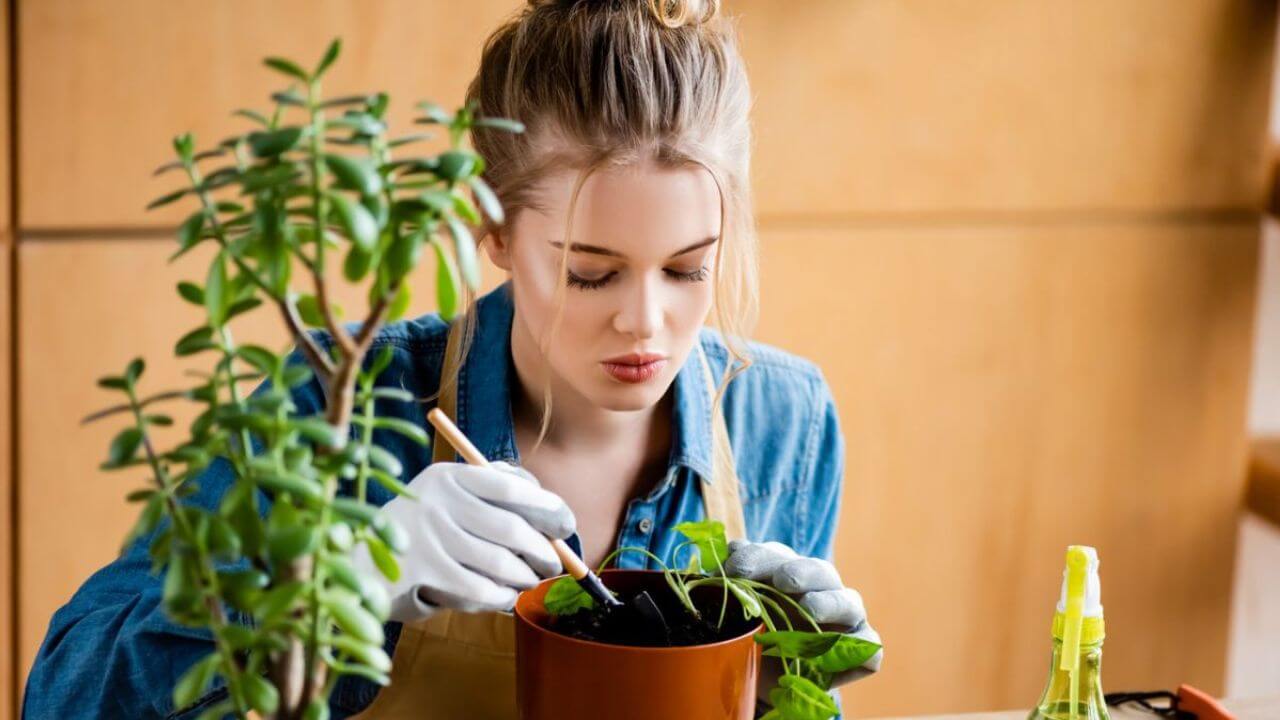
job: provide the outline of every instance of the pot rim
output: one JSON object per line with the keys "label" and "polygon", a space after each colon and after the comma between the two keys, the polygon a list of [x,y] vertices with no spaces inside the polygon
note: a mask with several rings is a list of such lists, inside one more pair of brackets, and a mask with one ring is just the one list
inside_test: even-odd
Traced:
{"label": "pot rim", "polygon": [[[577,638],[557,632],[544,626],[527,616],[521,606],[521,600],[527,593],[554,582],[568,574],[561,575],[545,579],[536,586],[521,593],[515,605],[513,614],[519,623],[532,628],[539,633],[552,636],[558,640],[593,647],[609,648],[618,651],[659,654],[697,651],[706,648],[714,648],[740,642],[745,638],[758,634],[764,627],[763,621],[757,618],[751,629],[733,637],[710,643],[669,647],[663,646],[636,646],[608,643]],[[618,574],[633,574],[660,575],[663,571],[644,569],[622,569],[615,568],[602,570],[601,575]]]}

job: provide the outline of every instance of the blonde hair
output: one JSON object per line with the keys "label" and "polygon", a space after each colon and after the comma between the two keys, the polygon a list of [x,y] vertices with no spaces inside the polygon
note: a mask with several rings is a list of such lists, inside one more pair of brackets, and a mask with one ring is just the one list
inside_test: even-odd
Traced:
{"label": "blonde hair", "polygon": [[[717,412],[727,384],[751,364],[745,341],[755,323],[758,291],[757,246],[749,184],[751,133],[749,123],[750,94],[744,64],[737,50],[734,26],[720,14],[720,0],[532,0],[487,39],[477,74],[467,89],[466,100],[482,115],[517,119],[526,125],[526,133],[516,134],[479,127],[473,133],[474,148],[485,160],[484,178],[499,197],[509,220],[522,210],[539,207],[531,189],[542,176],[555,170],[578,169],[569,205],[557,292],[557,313],[541,349],[545,355],[558,326],[564,301],[572,219],[582,185],[598,169],[649,161],[664,167],[702,166],[714,177],[721,197],[721,237],[714,275],[714,322],[733,358],[717,386],[713,408]],[[474,293],[468,293],[459,364],[475,333]],[[539,444],[545,439],[551,417],[551,392],[545,387]],[[489,223],[480,230],[481,242],[501,229]],[[458,377],[442,378],[442,389]]]}

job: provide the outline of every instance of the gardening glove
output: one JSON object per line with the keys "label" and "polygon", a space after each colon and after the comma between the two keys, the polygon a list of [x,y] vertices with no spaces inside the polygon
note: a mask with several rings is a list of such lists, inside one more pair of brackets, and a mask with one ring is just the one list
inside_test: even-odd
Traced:
{"label": "gardening glove", "polygon": [[[855,590],[844,585],[834,565],[824,559],[800,556],[788,546],[778,542],[753,543],[745,540],[734,540],[729,543],[729,554],[723,565],[724,574],[766,583],[786,593],[797,596],[799,604],[825,629],[841,632],[879,644],[880,636],[869,624],[861,595]],[[878,671],[883,655],[882,649],[860,666],[837,674],[832,678],[832,688],[856,680]]]}
{"label": "gardening glove", "polygon": [[443,607],[468,612],[511,610],[519,590],[535,586],[540,579],[562,573],[562,565],[545,535],[563,539],[575,533],[576,523],[571,510],[560,497],[540,487],[535,477],[521,468],[499,460],[486,467],[447,462],[429,464],[407,486],[413,497],[397,496],[383,506],[382,512],[408,532],[408,549],[399,559],[401,572],[398,580],[390,581],[376,568],[365,543],[354,548],[351,559],[357,570],[385,587],[391,600],[390,619],[404,622],[424,619]]}

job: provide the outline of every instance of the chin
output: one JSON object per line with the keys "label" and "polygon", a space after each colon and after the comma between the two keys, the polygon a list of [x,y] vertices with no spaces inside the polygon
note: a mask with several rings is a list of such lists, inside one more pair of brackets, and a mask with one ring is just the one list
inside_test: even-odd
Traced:
{"label": "chin", "polygon": [[654,406],[661,400],[670,385],[670,381],[665,383],[656,378],[647,383],[634,385],[628,385],[606,380],[603,386],[592,393],[593,399],[597,406],[611,411],[626,412],[643,410]]}

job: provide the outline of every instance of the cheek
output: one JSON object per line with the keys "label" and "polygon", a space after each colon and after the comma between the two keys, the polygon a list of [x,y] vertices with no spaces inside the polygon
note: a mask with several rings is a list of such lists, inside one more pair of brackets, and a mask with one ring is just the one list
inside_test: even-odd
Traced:
{"label": "cheek", "polygon": [[597,338],[610,327],[615,300],[607,290],[582,291],[572,288],[566,288],[561,331],[565,336],[583,340],[589,338]]}
{"label": "cheek", "polygon": [[613,320],[617,299],[608,289],[588,291],[566,288],[565,301],[562,317],[551,353],[551,362],[565,374],[571,374],[584,365],[593,365],[600,359],[618,351],[618,339],[613,329]]}
{"label": "cheek", "polygon": [[541,337],[549,327],[554,317],[556,280],[555,267],[542,258],[533,256],[523,244],[517,244],[512,256],[511,277],[521,312],[534,337]]}
{"label": "cheek", "polygon": [[[550,356],[553,365],[561,365],[585,355],[584,351],[594,349],[602,335],[602,329],[607,329],[610,316],[610,305],[607,298],[597,292],[585,293],[566,287],[563,292],[564,302],[555,336],[551,339]],[[530,256],[518,252],[513,258],[512,275],[517,301],[529,332],[540,343],[551,333],[557,310],[558,267],[554,258]]]}
{"label": "cheek", "polygon": [[695,333],[706,321],[714,300],[714,282],[711,278],[703,282],[693,283],[682,283],[678,286],[677,298],[673,308],[673,325],[677,327],[684,333]]}

